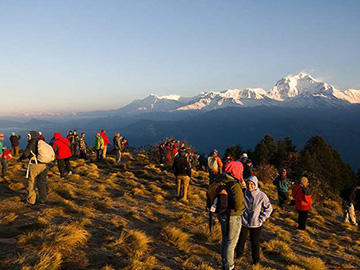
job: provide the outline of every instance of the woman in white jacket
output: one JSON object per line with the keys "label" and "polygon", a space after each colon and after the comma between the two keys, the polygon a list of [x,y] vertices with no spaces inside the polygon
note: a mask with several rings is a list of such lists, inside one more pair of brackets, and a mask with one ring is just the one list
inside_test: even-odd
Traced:
{"label": "woman in white jacket", "polygon": [[244,251],[245,243],[249,233],[250,233],[250,238],[252,253],[253,264],[259,263],[260,257],[260,235],[262,227],[263,222],[269,217],[273,210],[269,199],[265,193],[261,191],[258,187],[258,180],[256,176],[252,176],[247,179],[246,184],[247,188],[245,192],[245,204],[246,206],[242,216],[242,227],[238,243],[236,249],[236,253],[238,257],[241,257]]}

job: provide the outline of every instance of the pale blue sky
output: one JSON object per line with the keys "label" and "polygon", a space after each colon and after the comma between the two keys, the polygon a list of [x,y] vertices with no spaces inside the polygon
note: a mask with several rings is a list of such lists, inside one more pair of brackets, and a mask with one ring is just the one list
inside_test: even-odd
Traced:
{"label": "pale blue sky", "polygon": [[291,73],[305,71],[341,89],[354,88],[360,89],[360,0],[314,1],[284,1],[197,0],[130,1],[111,0],[12,1],[0,1],[0,87],[2,104],[0,113],[18,111],[71,111],[118,108],[138,98],[142,98],[151,93],[162,95],[173,93],[191,96],[203,91],[214,90],[218,91],[230,88],[261,87],[268,91],[281,78]]}

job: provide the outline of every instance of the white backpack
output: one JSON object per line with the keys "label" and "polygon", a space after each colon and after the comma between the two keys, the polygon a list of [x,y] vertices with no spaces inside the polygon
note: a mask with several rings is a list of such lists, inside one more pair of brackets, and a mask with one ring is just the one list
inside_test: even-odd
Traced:
{"label": "white backpack", "polygon": [[217,172],[219,168],[218,165],[217,161],[217,157],[215,156],[211,156],[209,157],[208,158],[208,166],[209,170],[213,172]]}
{"label": "white backpack", "polygon": [[38,143],[38,153],[37,160],[42,163],[49,163],[55,160],[55,153],[52,147],[44,141],[43,140],[39,140]]}

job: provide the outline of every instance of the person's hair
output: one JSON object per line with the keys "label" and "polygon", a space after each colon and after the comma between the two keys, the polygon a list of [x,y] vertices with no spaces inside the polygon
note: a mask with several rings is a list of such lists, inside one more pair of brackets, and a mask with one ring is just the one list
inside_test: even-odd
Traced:
{"label": "person's hair", "polygon": [[106,132],[106,129],[102,129],[101,132]]}
{"label": "person's hair", "polygon": [[84,135],[86,134],[83,132],[82,131],[81,135],[85,134]]}
{"label": "person's hair", "polygon": [[69,132],[70,133],[72,133],[71,129]]}

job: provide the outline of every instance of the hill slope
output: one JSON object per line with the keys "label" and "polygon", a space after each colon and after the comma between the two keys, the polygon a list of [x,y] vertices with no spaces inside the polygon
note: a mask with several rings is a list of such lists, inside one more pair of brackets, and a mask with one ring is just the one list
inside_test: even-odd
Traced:
{"label": "hill slope", "polygon": [[[207,173],[194,171],[188,204],[179,202],[175,196],[175,183],[173,174],[155,165],[145,153],[125,154],[122,165],[114,165],[114,157],[109,157],[104,163],[92,163],[81,160],[71,161],[75,173],[65,180],[61,180],[56,165],[50,169],[48,178],[49,188],[48,204],[30,207],[20,200],[25,194],[25,163],[17,163],[13,159],[9,164],[9,177],[0,182],[0,269],[162,269],[198,269],[207,270],[220,268],[220,257],[219,252],[221,235],[219,225],[209,234],[207,226],[207,215],[204,211]],[[275,187],[263,184],[262,188],[270,197],[275,210],[272,216],[265,224],[263,234],[261,266],[267,269],[324,269],[328,267],[355,267],[360,265],[360,233],[354,227],[343,224],[340,220],[341,210],[339,203],[332,201],[318,202],[310,214],[308,232],[296,232],[296,214],[290,205],[286,211],[277,208]],[[240,269],[251,269],[249,247],[247,249],[245,258],[235,260]]]}

